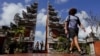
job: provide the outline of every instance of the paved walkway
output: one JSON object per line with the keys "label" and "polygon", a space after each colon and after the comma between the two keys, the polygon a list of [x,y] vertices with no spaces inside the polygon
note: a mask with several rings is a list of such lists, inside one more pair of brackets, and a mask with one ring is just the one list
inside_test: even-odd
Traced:
{"label": "paved walkway", "polygon": [[90,55],[85,55],[73,54],[68,54],[64,53],[60,54],[59,53],[55,54],[57,53],[53,54],[47,53],[49,54],[45,53],[24,53],[22,54],[10,54],[0,55],[1,56],[88,56]]}

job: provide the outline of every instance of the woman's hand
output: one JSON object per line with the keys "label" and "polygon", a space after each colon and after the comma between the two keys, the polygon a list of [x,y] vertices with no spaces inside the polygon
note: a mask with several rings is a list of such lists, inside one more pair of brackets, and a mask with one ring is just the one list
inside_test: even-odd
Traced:
{"label": "woman's hand", "polygon": [[86,31],[82,24],[81,25],[80,24],[81,30],[82,28],[85,33]]}
{"label": "woman's hand", "polygon": [[85,28],[82,28],[84,32],[86,32]]}

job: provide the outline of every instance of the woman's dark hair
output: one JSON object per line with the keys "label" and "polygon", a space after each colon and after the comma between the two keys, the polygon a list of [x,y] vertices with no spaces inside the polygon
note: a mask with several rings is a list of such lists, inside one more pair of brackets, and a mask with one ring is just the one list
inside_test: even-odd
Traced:
{"label": "woman's dark hair", "polygon": [[75,8],[71,8],[69,11],[69,15],[75,15],[77,13],[77,9]]}

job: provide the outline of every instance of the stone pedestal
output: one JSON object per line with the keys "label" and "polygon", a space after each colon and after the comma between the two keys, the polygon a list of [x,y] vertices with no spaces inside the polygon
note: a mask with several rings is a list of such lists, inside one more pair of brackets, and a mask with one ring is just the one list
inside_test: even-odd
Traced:
{"label": "stone pedestal", "polygon": [[90,43],[90,55],[95,55],[94,43]]}

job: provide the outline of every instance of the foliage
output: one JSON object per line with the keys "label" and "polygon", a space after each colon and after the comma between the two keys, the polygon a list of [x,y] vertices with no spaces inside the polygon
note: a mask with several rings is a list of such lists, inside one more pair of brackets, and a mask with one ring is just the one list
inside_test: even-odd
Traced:
{"label": "foliage", "polygon": [[67,38],[60,36],[58,38],[57,47],[57,51],[62,52],[67,50],[68,46],[67,44],[68,42]]}
{"label": "foliage", "polygon": [[67,39],[64,37],[60,36],[59,38],[58,36],[58,41],[63,43],[67,42]]}
{"label": "foliage", "polygon": [[[8,35],[10,36],[7,36],[7,37],[4,44],[5,46],[5,52],[6,52],[8,48],[9,51],[9,45],[14,41],[12,40],[16,34],[20,33],[24,34],[25,27],[23,26],[19,26],[17,27],[12,27],[12,29],[10,29],[10,31]],[[17,43],[18,47],[16,48],[21,49],[22,49],[22,43],[20,43],[19,42],[21,41],[21,39],[18,43],[19,43],[18,45]],[[12,33],[14,33],[13,35],[12,37]]]}

